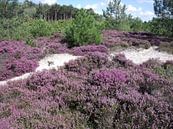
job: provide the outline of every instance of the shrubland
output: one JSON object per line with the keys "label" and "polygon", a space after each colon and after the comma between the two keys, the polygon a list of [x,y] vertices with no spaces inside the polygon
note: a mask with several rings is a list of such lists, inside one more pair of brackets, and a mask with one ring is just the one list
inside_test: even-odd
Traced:
{"label": "shrubland", "polygon": [[[110,30],[106,30],[102,32],[103,38],[103,43],[99,45],[93,45],[77,46],[70,49],[67,47],[69,47],[69,43],[65,42],[64,41],[62,34],[58,33],[54,34],[54,36],[48,37],[41,37],[34,40],[33,39],[34,45],[30,46],[29,46],[22,41],[0,41],[1,51],[0,49],[1,57],[0,55],[1,61],[1,77],[0,75],[1,80],[5,80],[13,77],[21,75],[27,72],[32,72],[37,67],[37,63],[39,59],[43,58],[44,56],[48,54],[63,53],[70,53],[79,56],[84,56],[87,54],[94,52],[98,53],[102,53],[104,58],[105,54],[103,53],[109,53],[109,51],[114,51],[120,48],[125,48],[133,46],[133,47],[148,48],[153,45],[158,46],[160,51],[166,51],[171,53],[172,51],[171,43],[171,39],[167,38],[159,37],[155,36],[152,34],[148,33],[122,32]],[[171,47],[166,47],[169,46]]]}
{"label": "shrubland", "polygon": [[50,71],[44,71],[33,75],[29,78],[23,81],[19,81],[14,83],[10,83],[7,87],[1,88],[0,102],[1,124],[5,128],[82,128],[99,129],[104,128],[164,128],[172,128],[172,109],[173,103],[172,92],[172,78],[167,78],[155,72],[150,67],[150,65],[144,65],[138,66],[127,60],[122,56],[115,57],[112,61],[108,60],[106,53],[101,50],[103,52],[90,52],[84,57],[75,61],[73,61],[67,64],[61,69],[57,71],[54,70]]}
{"label": "shrubland", "polygon": [[[38,72],[34,74],[27,79],[9,83],[7,85],[0,87],[0,125],[4,128],[70,128],[91,129],[114,128],[172,128],[173,100],[172,96],[173,92],[172,88],[173,82],[173,65],[172,61],[162,63],[156,60],[151,60],[139,65],[137,65],[126,59],[124,55],[118,55],[110,59],[109,51],[115,47],[126,44],[128,46],[140,47],[142,44],[146,45],[159,45],[159,42],[166,42],[171,39],[164,38],[160,38],[149,33],[136,33],[122,32],[110,30],[105,30],[103,33],[103,44],[97,45],[93,45],[77,46],[72,48],[68,48],[68,43],[63,42],[63,37],[59,34],[49,37],[42,37],[37,39],[36,42],[35,47],[31,47],[21,42],[1,41],[1,57],[6,55],[10,58],[6,58],[6,62],[15,58],[14,62],[9,62],[13,69],[8,69],[8,73],[14,73],[11,75],[16,76],[20,73],[28,72],[26,71],[29,67],[32,72],[36,65],[31,65],[28,62],[36,63],[42,56],[47,54],[68,52],[82,57],[74,61],[67,63],[58,70],[54,70]],[[8,64],[4,63],[3,67]]]}
{"label": "shrubland", "polygon": [[[164,63],[152,59],[140,65],[136,65],[131,61],[126,59],[124,55],[120,54],[114,57],[110,57],[110,52],[120,48],[133,47],[142,48],[148,48],[151,46],[158,46],[159,50],[172,53],[172,43],[173,39],[159,36],[148,32],[152,32],[163,35],[171,36],[171,28],[167,30],[168,26],[164,21],[154,20],[150,23],[143,23],[140,19],[131,17],[125,14],[125,6],[122,5],[120,0],[113,0],[110,3],[103,19],[97,15],[93,14],[91,10],[87,11],[83,9],[77,12],[77,16],[58,13],[59,5],[45,6],[39,5],[37,9],[35,5],[26,1],[26,8],[24,11],[28,16],[22,20],[20,17],[8,19],[4,19],[7,14],[0,13],[1,20],[0,29],[1,38],[0,45],[0,81],[12,78],[35,70],[38,65],[38,61],[46,55],[50,54],[65,53],[69,53],[82,57],[74,61],[67,63],[58,70],[53,70],[37,72],[26,79],[12,82],[0,87],[0,128],[6,129],[11,128],[54,128],[77,129],[101,129],[106,128],[111,129],[116,128],[120,129],[139,128],[141,129],[146,128],[160,129],[164,128],[169,129],[173,128],[173,71],[173,61],[168,61]],[[117,8],[120,12],[115,18],[110,12],[116,12]],[[8,18],[13,16],[10,10],[12,2],[7,8],[10,14]],[[115,10],[109,12],[109,7],[114,7]],[[70,20],[64,20],[56,21],[56,19],[62,19],[70,18]],[[164,23],[165,28],[160,27],[159,23]],[[124,31],[117,31],[112,29],[122,30]],[[136,32],[146,30],[147,32]],[[16,9],[16,16],[19,12]],[[44,11],[46,7],[46,16]],[[104,30],[110,28],[113,30]],[[126,31],[134,31],[132,32],[124,32]],[[34,13],[35,8],[37,13]]]}
{"label": "shrubland", "polygon": [[23,18],[25,19],[19,18],[14,18],[12,19],[1,19],[0,22],[1,22],[0,27],[0,39],[3,40],[23,40],[29,45],[34,46],[34,44],[33,40],[36,38],[46,36],[50,36],[55,33],[60,33],[58,32],[64,33],[66,27],[68,27],[71,23],[70,19],[69,21],[61,20],[63,21],[48,22],[42,19],[37,19]]}
{"label": "shrubland", "polygon": [[163,18],[153,18],[152,20],[148,22],[150,28],[149,28],[152,33],[162,36],[173,37],[173,26],[172,22],[173,24],[173,19]]}

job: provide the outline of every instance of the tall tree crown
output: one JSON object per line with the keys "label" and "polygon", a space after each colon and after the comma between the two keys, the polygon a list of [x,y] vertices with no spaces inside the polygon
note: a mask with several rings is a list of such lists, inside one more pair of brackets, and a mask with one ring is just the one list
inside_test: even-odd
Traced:
{"label": "tall tree crown", "polygon": [[126,15],[125,10],[126,12],[126,6],[124,5],[122,5],[121,0],[114,0],[110,1],[107,8],[106,7],[106,11],[103,11],[103,13],[104,17],[114,19],[115,20],[124,19]]}
{"label": "tall tree crown", "polygon": [[154,10],[156,15],[161,18],[169,18],[173,19],[173,0],[154,0]]}

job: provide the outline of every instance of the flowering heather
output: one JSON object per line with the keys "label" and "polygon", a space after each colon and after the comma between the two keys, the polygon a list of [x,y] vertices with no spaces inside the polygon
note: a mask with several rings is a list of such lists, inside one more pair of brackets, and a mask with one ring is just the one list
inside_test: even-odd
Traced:
{"label": "flowering heather", "polygon": [[45,54],[49,54],[60,53],[64,53],[69,52],[68,47],[67,49],[67,44],[65,43],[63,43],[62,38],[63,37],[59,34],[55,34],[55,35],[49,38],[45,37],[40,38],[36,39],[36,47],[40,48],[43,52]]}
{"label": "flowering heather", "polygon": [[172,40],[172,39],[161,37],[156,36],[150,33],[144,33],[140,32],[142,33],[132,32],[121,32],[113,30],[105,30],[104,32],[103,30],[103,35],[104,39],[103,43],[108,47],[120,46],[124,47],[124,46],[128,47],[126,46],[133,46],[138,47],[149,48],[149,47],[154,45],[155,46],[159,46],[162,42],[162,44],[164,43],[171,42]]}
{"label": "flowering heather", "polygon": [[125,55],[123,54],[120,54],[116,55],[114,58],[113,56],[113,60],[112,58],[113,62],[118,64],[118,66],[122,67],[126,67],[127,68],[132,66],[136,66],[135,65],[132,61],[126,59]]}
{"label": "flowering heather", "polygon": [[89,46],[85,46],[77,47],[73,48],[72,51],[73,54],[83,56],[90,53],[99,52],[105,54],[103,53],[107,54],[108,52],[107,46],[106,48],[104,45],[87,45]]}
{"label": "flowering heather", "polygon": [[147,61],[142,64],[141,63],[141,67],[142,67],[151,68],[149,69],[155,68],[161,65],[162,64],[159,60],[155,59],[150,59]]}
{"label": "flowering heather", "polygon": [[171,84],[171,80],[163,79],[160,75],[153,73],[153,71],[148,68],[134,65],[135,66],[126,67],[116,64],[119,62],[107,60],[100,55],[100,53],[92,53],[92,55],[88,55],[85,57],[69,63],[63,68],[58,71],[53,70],[40,72],[33,75],[29,78],[23,81],[12,83],[5,87],[1,88],[0,93],[0,117],[1,123],[4,127],[19,128],[74,128],[88,128],[88,124],[90,128],[153,128],[172,128],[172,111],[173,101]]}
{"label": "flowering heather", "polygon": [[85,75],[85,74],[89,74],[92,70],[97,69],[104,67],[105,67],[106,63],[107,65],[108,59],[108,55],[103,53],[97,52],[93,53],[90,53],[84,57],[78,60],[72,61],[66,64],[65,67],[66,70],[79,73]]}
{"label": "flowering heather", "polygon": [[[58,35],[49,39],[37,39],[36,48],[27,47],[22,42],[16,42],[19,46],[20,50],[16,47],[6,47],[6,42],[9,46],[13,46],[10,42],[2,41],[3,44],[0,51],[0,68],[2,72],[4,67],[9,71],[3,76],[8,77],[15,76],[14,73],[18,71],[20,73],[28,71],[35,68],[37,64],[34,63],[40,58],[39,54],[44,55],[47,53],[60,53],[66,50],[82,57],[66,64],[58,70],[43,71],[34,74],[27,79],[9,83],[6,86],[0,87],[0,128],[6,129],[29,128],[39,128],[80,129],[100,129],[107,128],[124,129],[128,128],[137,129],[146,129],[144,128],[160,129],[164,128],[169,129],[173,128],[173,76],[173,63],[169,61],[165,63],[158,62],[155,60],[150,60],[140,65],[136,65],[126,59],[124,55],[118,55],[111,60],[108,59],[108,49],[103,45],[92,45],[73,48],[69,49],[63,44]],[[117,41],[116,39],[123,40],[128,43],[128,36],[133,39],[129,39],[129,45],[137,37],[142,40],[152,39],[154,35],[146,33],[131,33],[111,31],[105,31],[104,33],[109,34],[109,43],[114,46]],[[44,47],[48,47],[48,49],[43,50]],[[112,38],[116,41],[112,43]],[[6,59],[10,58],[11,62]],[[7,61],[6,65],[2,64]],[[34,54],[30,54],[31,50]],[[24,49],[27,53],[25,55]]]}
{"label": "flowering heather", "polygon": [[108,83],[110,85],[116,85],[116,83],[126,83],[128,80],[128,74],[125,70],[117,69],[112,69],[108,70],[104,70],[98,71],[94,73],[93,74],[91,78],[91,79],[93,82],[94,83],[98,85],[103,85]]}
{"label": "flowering heather", "polygon": [[40,49],[36,48],[33,48],[29,46],[25,45],[25,43],[20,41],[1,41],[0,44],[0,81],[12,78],[13,77],[21,75],[28,72],[34,71],[38,64],[37,63],[40,58],[43,57],[43,56]]}

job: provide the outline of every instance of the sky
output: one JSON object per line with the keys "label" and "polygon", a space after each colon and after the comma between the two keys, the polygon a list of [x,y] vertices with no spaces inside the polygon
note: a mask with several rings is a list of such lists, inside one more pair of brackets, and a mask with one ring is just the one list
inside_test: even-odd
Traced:
{"label": "sky", "polygon": [[[155,0],[121,0],[122,3],[126,5],[127,11],[128,14],[132,14],[134,17],[138,17],[142,19],[143,21],[147,21],[152,19],[155,15],[154,16],[153,5],[153,1]],[[73,5],[75,7],[80,8],[84,8],[88,9],[91,8],[97,13],[102,14],[102,10],[105,10],[107,6],[109,1],[112,1],[110,0],[31,0],[36,3],[42,2],[40,3],[46,3],[50,5],[56,3],[60,4],[61,5]]]}

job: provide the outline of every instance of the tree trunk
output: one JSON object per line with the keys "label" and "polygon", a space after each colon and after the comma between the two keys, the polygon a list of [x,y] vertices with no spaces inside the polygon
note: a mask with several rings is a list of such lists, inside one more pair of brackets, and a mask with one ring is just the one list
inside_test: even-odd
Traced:
{"label": "tree trunk", "polygon": [[57,19],[57,11],[55,11],[55,22]]}

